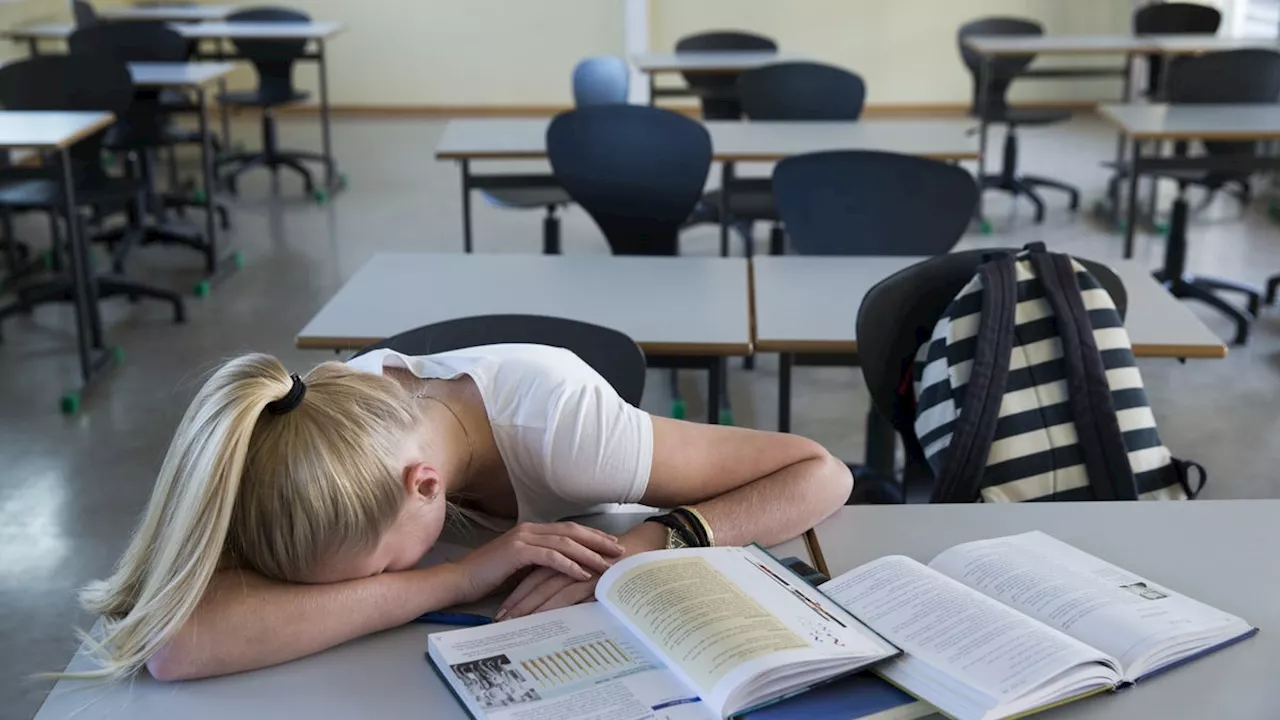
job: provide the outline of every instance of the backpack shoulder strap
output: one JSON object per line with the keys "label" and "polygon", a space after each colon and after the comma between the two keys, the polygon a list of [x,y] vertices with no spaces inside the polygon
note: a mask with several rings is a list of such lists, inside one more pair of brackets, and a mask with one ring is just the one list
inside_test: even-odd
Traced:
{"label": "backpack shoulder strap", "polygon": [[1007,381],[1013,344],[1017,289],[1015,260],[1012,254],[1005,254],[979,266],[978,273],[983,285],[979,325],[971,375],[965,387],[964,400],[955,422],[945,464],[931,498],[931,502],[972,502],[977,499],[994,435]]}
{"label": "backpack shoulder strap", "polygon": [[1105,368],[1094,337],[1092,324],[1084,305],[1075,270],[1069,256],[1032,248],[1028,254],[1034,269],[1044,288],[1046,297],[1057,319],[1058,333],[1062,343],[1069,402],[1088,477],[1096,500],[1137,500],[1137,488],[1114,406]]}

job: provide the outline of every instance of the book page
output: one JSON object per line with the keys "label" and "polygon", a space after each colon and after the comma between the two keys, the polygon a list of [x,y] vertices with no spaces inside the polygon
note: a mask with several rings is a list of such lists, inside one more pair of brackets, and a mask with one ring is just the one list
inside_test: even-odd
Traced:
{"label": "book page", "polygon": [[[599,604],[591,603],[484,626],[431,634],[428,658],[475,717],[496,720],[702,720],[718,717],[695,693]],[[425,717],[431,714],[430,708],[424,708]]]}
{"label": "book page", "polygon": [[1127,673],[1163,641],[1198,633],[1217,633],[1238,625],[1241,633],[1249,628],[1240,618],[1197,602],[1037,531],[1030,533],[962,544],[937,555],[930,567],[1009,606],[1119,659]]}
{"label": "book page", "polygon": [[[807,661],[876,659],[894,654],[897,650],[865,628],[857,620],[802,581],[762,550],[751,548],[714,548],[693,550],[660,551],[624,560],[605,574],[597,588],[597,597],[630,625],[703,695],[718,711],[748,682],[763,686],[761,674]],[[793,684],[802,688],[806,680],[803,672],[796,672]]]}
{"label": "book page", "polygon": [[[904,556],[889,556],[863,565],[824,584],[822,590],[877,632],[905,651],[908,659],[925,662],[993,701],[990,705],[1002,704],[1081,664],[1106,661],[1098,651],[1027,617]],[[881,666],[887,676],[896,682],[893,660]]]}

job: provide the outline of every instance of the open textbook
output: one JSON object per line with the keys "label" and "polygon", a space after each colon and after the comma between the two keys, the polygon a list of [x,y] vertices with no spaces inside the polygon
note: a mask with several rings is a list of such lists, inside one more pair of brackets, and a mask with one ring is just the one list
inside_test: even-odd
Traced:
{"label": "open textbook", "polygon": [[766,704],[897,654],[896,649],[758,547],[652,551],[620,561],[602,576],[596,588],[596,602],[489,625],[431,634],[427,657],[472,716],[497,720],[601,720],[723,718]]}
{"label": "open textbook", "polygon": [[827,595],[905,652],[875,668],[882,676],[958,720],[992,720],[1023,715],[1093,693],[1129,684],[1257,633],[1246,621],[1181,595],[1041,533],[1030,533],[957,545],[939,554],[927,567],[902,555],[885,557],[860,566],[820,586]]}

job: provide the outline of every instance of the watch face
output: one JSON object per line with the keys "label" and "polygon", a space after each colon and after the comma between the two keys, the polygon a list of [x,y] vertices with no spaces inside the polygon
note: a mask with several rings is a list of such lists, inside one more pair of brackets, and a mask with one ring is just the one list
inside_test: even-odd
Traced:
{"label": "watch face", "polygon": [[666,545],[667,549],[676,549],[687,548],[688,544],[684,541],[683,537],[672,528],[667,528],[667,538]]}

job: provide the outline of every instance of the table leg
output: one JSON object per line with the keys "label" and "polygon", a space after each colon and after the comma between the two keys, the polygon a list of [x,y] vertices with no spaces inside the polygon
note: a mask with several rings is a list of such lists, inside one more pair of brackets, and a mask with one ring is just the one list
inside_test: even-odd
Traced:
{"label": "table leg", "polygon": [[[1121,97],[1123,103],[1132,103],[1132,77],[1134,54],[1129,52],[1126,56]],[[1120,131],[1117,135],[1117,146],[1115,159],[1118,173],[1123,166],[1126,155],[1126,145],[1127,135]]]}
{"label": "table leg", "polygon": [[785,352],[779,354],[779,367],[778,432],[790,432],[791,426],[791,402],[793,355]]}
{"label": "table leg", "polygon": [[203,86],[196,89],[198,105],[198,129],[201,139],[201,158],[202,178],[204,194],[206,248],[206,274],[213,276],[217,271],[216,205],[214,198],[214,190],[212,146],[208,119],[207,94]]}
{"label": "table leg", "polygon": [[1131,160],[1128,187],[1125,229],[1124,258],[1129,259],[1133,258],[1138,208],[1138,201],[1137,197],[1139,174],[1139,164],[1141,156],[1141,141],[1134,139],[1132,145]]}
{"label": "table leg", "polygon": [[709,364],[707,416],[707,423],[714,425],[719,423],[721,400],[721,389],[725,367],[724,358],[720,357],[714,357]]}
{"label": "table leg", "polygon": [[[229,106],[225,103],[219,102],[220,127],[222,136],[223,152],[228,155],[232,154],[232,141],[229,117]],[[223,40],[218,38],[215,42],[215,55],[218,60],[226,60],[226,54],[223,48]],[[227,84],[225,76],[218,81],[219,94],[224,96],[227,92]]]}
{"label": "table leg", "polygon": [[459,164],[461,175],[462,197],[462,212],[464,253],[472,253],[473,247],[471,205],[471,199],[470,195],[471,185],[468,159],[460,159]]}
{"label": "table leg", "polygon": [[327,76],[327,67],[325,47],[325,43],[322,39],[317,41],[318,52],[317,56],[319,79],[320,113],[324,162],[325,166],[325,186],[328,191],[332,192],[334,188],[334,160],[332,152],[330,110]]}
{"label": "table leg", "polygon": [[725,160],[722,164],[722,174],[719,210],[720,228],[720,257],[729,257],[729,215],[731,186],[734,178],[734,162]]}
{"label": "table leg", "polygon": [[648,101],[649,106],[656,106],[656,74],[651,72],[647,74],[649,94]]}
{"label": "table leg", "polygon": [[976,216],[980,222],[985,219],[983,205],[983,188],[987,147],[988,124],[986,109],[987,109],[992,71],[992,57],[984,55],[980,64],[977,99],[977,112],[979,119],[979,151],[977,160],[976,179],[979,187],[979,191],[975,210]]}
{"label": "table leg", "polygon": [[92,275],[89,269],[83,235],[76,208],[75,185],[71,157],[68,149],[62,148],[60,157],[63,173],[64,210],[66,214],[68,238],[71,260],[72,281],[77,330],[77,346],[80,364],[82,382],[87,385],[93,377],[98,366],[93,353],[102,347],[102,329]]}

